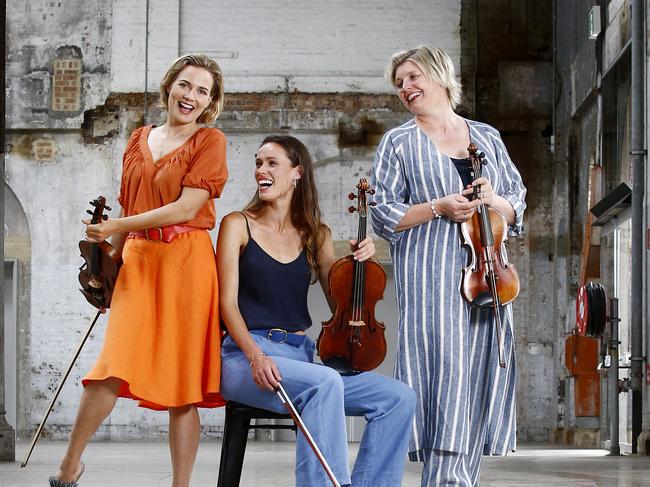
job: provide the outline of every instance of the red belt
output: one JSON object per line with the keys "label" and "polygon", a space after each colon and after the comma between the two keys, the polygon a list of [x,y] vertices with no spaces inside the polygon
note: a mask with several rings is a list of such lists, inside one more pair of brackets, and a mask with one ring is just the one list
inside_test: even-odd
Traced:
{"label": "red belt", "polygon": [[149,228],[144,230],[130,232],[130,235],[144,238],[150,241],[161,241],[166,243],[170,243],[180,234],[199,229],[195,227],[179,225],[167,225],[169,226]]}

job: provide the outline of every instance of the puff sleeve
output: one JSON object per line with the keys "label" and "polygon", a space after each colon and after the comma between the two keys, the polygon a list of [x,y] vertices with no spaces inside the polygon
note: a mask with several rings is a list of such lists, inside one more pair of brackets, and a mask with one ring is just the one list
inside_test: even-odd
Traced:
{"label": "puff sleeve", "polygon": [[218,198],[228,178],[228,172],[226,162],[226,139],[224,134],[218,129],[209,129],[201,138],[197,139],[194,149],[191,155],[190,167],[187,173],[182,180],[181,185],[184,186],[207,190],[210,194],[210,198]]}

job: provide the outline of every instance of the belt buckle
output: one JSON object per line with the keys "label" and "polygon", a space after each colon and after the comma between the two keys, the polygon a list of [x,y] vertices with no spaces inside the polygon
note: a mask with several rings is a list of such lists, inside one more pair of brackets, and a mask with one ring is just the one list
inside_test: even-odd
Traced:
{"label": "belt buckle", "polygon": [[[161,227],[156,227],[152,228],[149,228],[145,230],[145,234],[146,240],[151,241],[162,241],[163,237],[163,232]],[[157,230],[158,232],[158,239],[150,238],[149,235],[149,230]]]}
{"label": "belt buckle", "polygon": [[288,333],[286,330],[277,328],[271,328],[267,334],[267,338],[272,341],[276,341],[271,339],[272,332],[279,332],[284,333],[284,336],[281,341],[277,341],[276,343],[284,343],[287,341]]}

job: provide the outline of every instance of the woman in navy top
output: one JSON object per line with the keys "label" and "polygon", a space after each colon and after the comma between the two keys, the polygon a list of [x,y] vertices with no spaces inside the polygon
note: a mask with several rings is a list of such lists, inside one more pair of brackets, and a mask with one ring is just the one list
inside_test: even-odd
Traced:
{"label": "woman in navy top", "polygon": [[[340,483],[353,486],[393,487],[400,486],[414,411],[415,398],[413,390],[401,382],[385,376],[369,372],[343,377],[333,369],[313,362],[314,342],[303,332],[312,324],[307,308],[307,291],[311,282],[319,281],[329,300],[328,273],[335,259],[330,230],[322,223],[309,151],[299,140],[289,136],[271,136],[264,140],[255,158],[256,195],[243,211],[230,213],[222,220],[217,247],[221,316],[229,333],[222,345],[222,370],[221,393],[226,399],[277,412],[285,411],[274,391],[281,381]],[[298,434],[296,451],[296,485],[309,487],[330,485],[328,478],[303,436]],[[349,471],[345,415],[364,416],[368,420],[352,475]],[[361,242],[353,254],[357,260],[366,260],[374,255],[376,249],[370,237]]]}

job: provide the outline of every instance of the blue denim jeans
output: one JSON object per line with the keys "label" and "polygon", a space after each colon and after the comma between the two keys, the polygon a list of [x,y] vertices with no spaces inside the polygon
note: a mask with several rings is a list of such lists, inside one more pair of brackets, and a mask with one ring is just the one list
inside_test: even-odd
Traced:
{"label": "blue denim jeans", "polygon": [[[277,343],[256,335],[251,335],[264,353],[273,358],[281,374],[283,386],[294,403],[307,427],[341,485],[350,484],[354,487],[400,487],[411,430],[416,399],[412,389],[400,381],[370,372],[349,376],[342,376],[333,369],[313,362],[315,344],[308,336],[299,348],[283,343]],[[260,389],[253,381],[249,362],[229,335],[222,344],[222,368],[221,391],[224,398],[260,408],[282,413],[287,412],[275,393]],[[296,487],[330,487],[331,482],[302,434],[298,434],[296,449]],[[351,477],[348,465],[348,449],[345,422],[345,416],[364,416],[367,423]]]}

